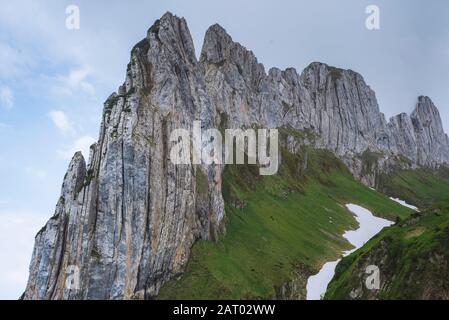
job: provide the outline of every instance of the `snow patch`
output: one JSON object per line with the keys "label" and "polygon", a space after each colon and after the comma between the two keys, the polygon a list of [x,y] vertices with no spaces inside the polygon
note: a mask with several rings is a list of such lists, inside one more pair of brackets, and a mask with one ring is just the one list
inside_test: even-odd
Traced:
{"label": "snow patch", "polygon": [[[353,204],[347,204],[346,208],[354,214],[356,219],[359,224],[359,228],[356,230],[352,230],[346,231],[343,235],[354,247],[354,249],[343,252],[343,256],[347,256],[361,247],[384,228],[393,224],[391,221],[376,217],[368,210],[360,206]],[[310,277],[309,278],[307,284],[307,300],[320,300],[325,293],[328,285],[335,273],[335,269],[340,260],[325,263],[319,273]]]}
{"label": "snow patch", "polygon": [[390,199],[402,205],[403,206],[404,206],[416,211],[418,211],[420,210],[416,207],[405,202],[405,201],[395,198],[390,197]]}

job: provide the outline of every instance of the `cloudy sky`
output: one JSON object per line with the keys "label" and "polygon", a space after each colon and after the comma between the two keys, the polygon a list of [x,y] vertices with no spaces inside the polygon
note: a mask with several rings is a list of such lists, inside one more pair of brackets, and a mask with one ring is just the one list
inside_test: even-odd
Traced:
{"label": "cloudy sky", "polygon": [[[300,71],[311,62],[318,61],[360,72],[371,87],[376,91],[381,110],[389,117],[400,112],[411,112],[418,95],[429,95],[441,111],[445,128],[449,131],[449,10],[449,3],[445,0],[419,1],[400,0],[280,1],[242,0],[212,1],[158,0],[108,1],[14,0],[0,4],[0,275],[0,298],[17,298],[24,289],[35,234],[53,213],[68,162],[75,151],[84,150],[97,138],[103,101],[122,84],[131,47],[145,36],[147,30],[155,20],[168,10],[187,19],[198,53],[200,52],[204,33],[209,25],[219,23],[238,41],[253,51],[267,69],[274,66],[282,68],[293,67]],[[370,31],[365,27],[366,7],[372,3],[380,7],[380,30]],[[68,30],[65,25],[67,5],[77,5],[80,10],[80,30]]]}

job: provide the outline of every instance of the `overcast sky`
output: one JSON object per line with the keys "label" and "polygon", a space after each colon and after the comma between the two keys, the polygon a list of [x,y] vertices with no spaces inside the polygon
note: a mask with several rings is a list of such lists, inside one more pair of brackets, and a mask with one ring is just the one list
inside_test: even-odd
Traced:
{"label": "overcast sky", "polygon": [[[267,69],[274,66],[281,68],[295,67],[299,72],[314,60],[360,72],[376,93],[381,109],[388,117],[401,112],[411,112],[419,95],[429,95],[441,111],[445,128],[449,131],[449,3],[445,0],[420,1],[400,0],[279,1],[243,0],[234,1],[156,0],[108,1],[15,0],[1,3],[0,9],[0,166],[0,298],[17,298],[24,289],[35,234],[53,213],[64,174],[71,156],[76,150],[85,150],[97,138],[103,101],[123,82],[131,47],[144,37],[151,24],[168,10],[186,18],[199,55],[205,30],[214,23],[220,23],[234,39],[253,51]],[[79,5],[81,18],[79,30],[67,30],[65,26],[66,8],[70,4]],[[372,3],[380,8],[380,30],[370,31],[365,27],[366,7]]]}

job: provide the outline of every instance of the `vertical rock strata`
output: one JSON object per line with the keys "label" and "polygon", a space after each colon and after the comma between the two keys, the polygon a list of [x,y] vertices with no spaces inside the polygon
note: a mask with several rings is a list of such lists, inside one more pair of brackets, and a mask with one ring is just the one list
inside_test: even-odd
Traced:
{"label": "vertical rock strata", "polygon": [[[170,160],[170,133],[175,129],[191,130],[194,120],[201,120],[203,128],[246,128],[256,124],[261,127],[307,130],[316,134],[316,147],[330,149],[353,165],[353,171],[357,176],[361,167],[352,159],[368,150],[382,154],[384,159],[398,155],[408,158],[415,165],[435,167],[449,162],[449,140],[443,129],[438,110],[429,98],[420,96],[415,110],[411,115],[401,114],[387,121],[379,109],[375,94],[358,73],[331,67],[321,63],[312,63],[299,75],[294,68],[283,70],[273,68],[266,72],[253,53],[234,41],[218,24],[210,27],[206,33],[200,60],[196,59],[192,40],[185,20],[167,13],[148,30],[147,36],[132,49],[125,83],[106,100],[98,142],[92,146],[88,166],[80,153],[74,155],[65,178],[55,214],[38,234],[30,267],[30,275],[24,299],[141,299],[154,297],[165,282],[182,271],[188,260],[190,248],[197,239],[214,239],[224,215],[224,205],[221,193],[221,173],[224,167],[217,165],[174,165]],[[78,288],[69,285],[75,274],[80,279]]]}

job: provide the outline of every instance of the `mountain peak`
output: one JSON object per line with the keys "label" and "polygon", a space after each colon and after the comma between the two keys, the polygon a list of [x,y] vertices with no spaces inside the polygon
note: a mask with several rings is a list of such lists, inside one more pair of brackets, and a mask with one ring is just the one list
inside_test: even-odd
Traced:
{"label": "mountain peak", "polygon": [[414,110],[411,115],[412,118],[419,119],[424,123],[432,123],[438,126],[438,129],[442,128],[442,122],[439,111],[431,99],[427,96],[419,96]]}
{"label": "mountain peak", "polygon": [[211,25],[206,32],[214,32],[220,34],[229,36],[226,30],[220,24],[216,23],[212,25]]}
{"label": "mountain peak", "polygon": [[229,58],[231,54],[231,48],[236,45],[230,36],[223,27],[218,24],[214,24],[207,29],[205,36],[201,54],[200,61],[207,61],[211,63],[218,64],[222,63],[224,60]]}
{"label": "mountain peak", "polygon": [[[222,189],[222,165],[178,165],[170,161],[171,132],[176,129],[191,130],[194,121],[201,119],[203,128],[248,128],[254,125],[265,128],[291,128],[294,136],[300,130],[310,130],[315,138],[309,143],[333,152],[349,163],[369,149],[386,155],[399,154],[412,157],[413,163],[420,165],[448,162],[447,138],[442,132],[439,115],[429,98],[419,97],[413,122],[403,115],[404,121],[395,121],[388,129],[373,92],[358,73],[314,62],[299,76],[293,68],[282,72],[274,67],[268,75],[253,53],[232,39],[221,25],[214,24],[206,32],[199,64],[196,59],[192,39],[185,20],[167,12],[148,29],[147,37],[132,49],[125,84],[106,101],[103,121],[97,146],[92,149],[88,171],[82,153],[75,153],[66,175],[54,218],[36,240],[36,248],[30,267],[30,277],[24,299],[143,299],[157,296],[162,285],[185,270],[192,246],[197,240],[214,238],[220,229],[225,212]],[[80,268],[80,292],[65,290],[64,283],[67,268],[75,264]],[[298,150],[297,139],[293,136],[280,142],[289,150]],[[362,178],[364,174],[362,166],[352,164],[352,172]]]}
{"label": "mountain peak", "polygon": [[168,12],[164,13],[165,14],[161,16],[160,20],[168,20],[166,19],[170,20],[176,17],[177,16],[172,13],[173,12],[167,11]]}
{"label": "mountain peak", "polygon": [[414,111],[418,112],[419,110],[423,110],[432,112],[436,112],[439,114],[438,108],[435,105],[430,97],[426,96],[419,96],[417,100],[416,106]]}

